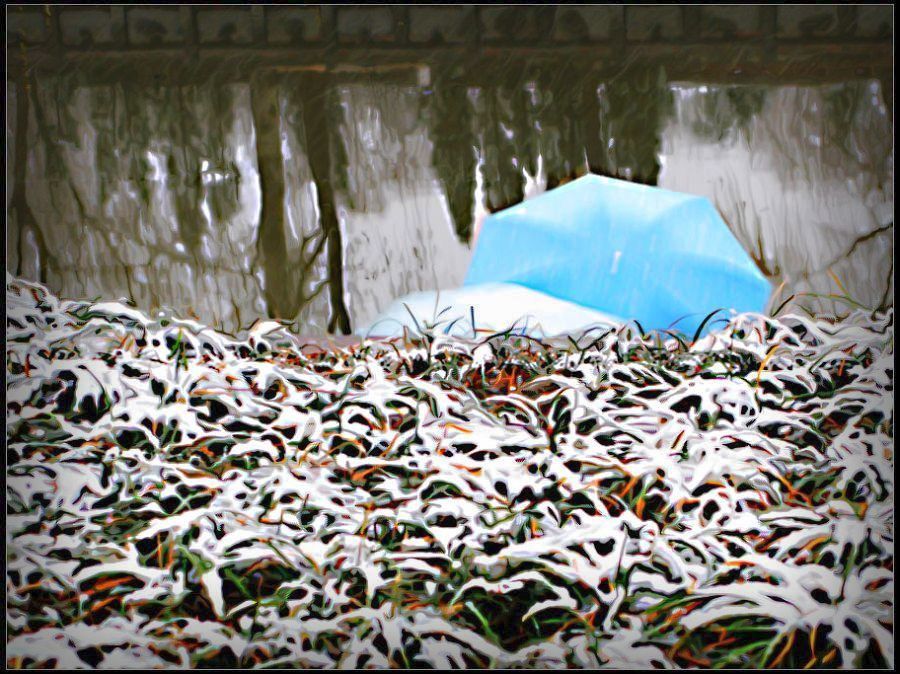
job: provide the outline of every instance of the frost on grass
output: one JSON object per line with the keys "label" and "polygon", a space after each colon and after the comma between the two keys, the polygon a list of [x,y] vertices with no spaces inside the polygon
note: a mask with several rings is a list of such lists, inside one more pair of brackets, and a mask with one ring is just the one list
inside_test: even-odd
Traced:
{"label": "frost on grass", "polygon": [[855,313],[839,324],[745,314],[693,344],[687,336],[642,335],[632,326],[552,344],[504,334],[469,340],[431,333],[327,353],[301,344],[274,323],[262,324],[240,341],[176,317],[149,318],[122,304],[60,301],[40,286],[7,278],[8,665],[27,666],[178,667],[213,666],[396,667],[492,667],[893,666],[893,314]]}

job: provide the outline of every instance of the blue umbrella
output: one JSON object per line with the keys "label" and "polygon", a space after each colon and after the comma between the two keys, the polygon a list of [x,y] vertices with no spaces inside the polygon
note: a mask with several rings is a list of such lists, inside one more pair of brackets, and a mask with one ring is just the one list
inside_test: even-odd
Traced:
{"label": "blue umbrella", "polygon": [[497,282],[513,283],[611,315],[638,320],[645,330],[675,328],[692,336],[706,316],[717,309],[762,312],[772,288],[707,198],[590,174],[485,218],[464,287]]}

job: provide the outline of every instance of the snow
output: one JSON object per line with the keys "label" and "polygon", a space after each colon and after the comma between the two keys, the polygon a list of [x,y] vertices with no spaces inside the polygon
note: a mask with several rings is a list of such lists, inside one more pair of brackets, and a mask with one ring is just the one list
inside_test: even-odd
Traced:
{"label": "snow", "polygon": [[501,332],[509,329],[535,337],[549,337],[569,333],[579,333],[593,327],[618,327],[623,323],[622,319],[513,283],[488,283],[448,290],[418,292],[397,299],[375,321],[360,328],[355,333],[361,336],[397,337],[403,334],[403,328],[416,331],[416,320],[421,327],[438,323],[440,331],[456,336],[472,336],[472,311],[474,311],[475,328],[479,331]]}

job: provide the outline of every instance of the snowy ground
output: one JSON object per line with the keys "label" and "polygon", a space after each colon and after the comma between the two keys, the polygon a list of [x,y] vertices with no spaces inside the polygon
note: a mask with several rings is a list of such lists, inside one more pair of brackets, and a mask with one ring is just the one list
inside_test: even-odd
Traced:
{"label": "snowy ground", "polygon": [[490,667],[893,666],[893,315],[858,311],[836,326],[793,315],[776,320],[746,313],[697,343],[640,335],[630,326],[552,343],[502,335],[473,340],[442,335],[374,343],[330,353],[308,349],[270,322],[239,341],[177,317],[149,318],[126,305],[60,301],[38,285],[7,278],[8,665],[74,667],[308,666],[313,667]]}

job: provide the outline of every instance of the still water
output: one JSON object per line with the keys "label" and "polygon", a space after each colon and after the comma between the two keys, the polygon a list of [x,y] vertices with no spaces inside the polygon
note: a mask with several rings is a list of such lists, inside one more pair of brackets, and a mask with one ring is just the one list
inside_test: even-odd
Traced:
{"label": "still water", "polygon": [[[22,93],[8,86],[7,147],[7,269],[67,297],[114,299],[126,296],[144,311],[165,306],[231,332],[267,316],[288,320],[298,332],[311,335],[326,333],[338,301],[354,326],[368,323],[396,297],[415,291],[460,286],[472,254],[473,234],[486,213],[535,194],[598,164],[604,173],[711,197],[737,237],[778,288],[773,305],[796,292],[843,293],[868,306],[892,301],[893,220],[892,120],[877,80],[822,86],[715,86],[686,83],[636,85],[631,106],[627,87],[599,85],[595,100],[555,99],[533,82],[516,91],[473,88],[448,94],[428,85],[352,84],[331,90],[329,143],[340,241],[339,257],[329,259],[317,189],[306,152],[308,137],[303,121],[304,92],[286,81],[278,89],[279,168],[284,182],[280,231],[260,231],[263,185],[250,86],[239,83],[181,87],[86,85],[60,76],[36,82],[22,110]],[[805,296],[804,305],[825,314],[841,310],[840,303]],[[10,187],[24,180],[18,203]],[[25,152],[15,152],[28,127]],[[341,292],[328,292],[339,277]]]}

